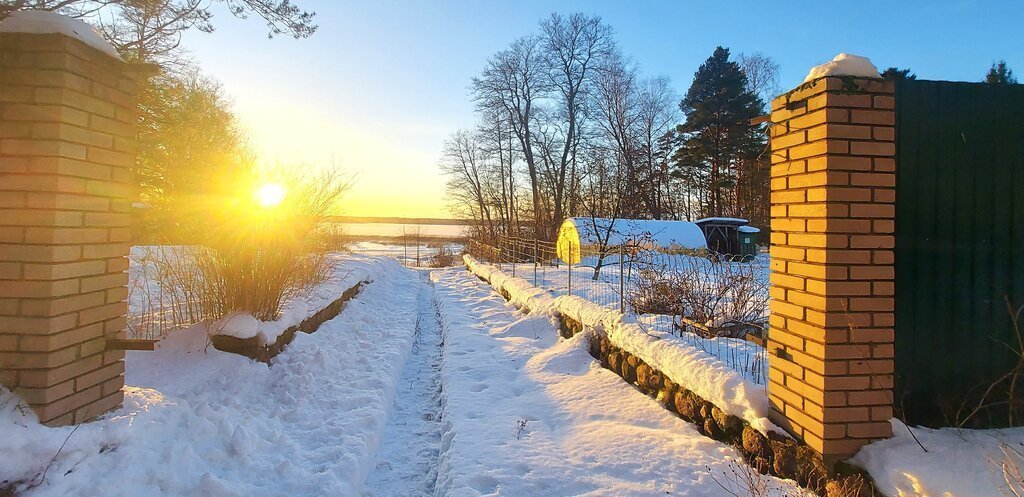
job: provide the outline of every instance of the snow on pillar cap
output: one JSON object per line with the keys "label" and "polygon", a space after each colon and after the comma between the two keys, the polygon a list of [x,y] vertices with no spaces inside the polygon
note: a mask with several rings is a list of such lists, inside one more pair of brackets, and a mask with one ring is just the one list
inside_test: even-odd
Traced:
{"label": "snow on pillar cap", "polygon": [[106,54],[119,60],[123,60],[113,47],[92,27],[83,21],[52,12],[23,10],[11,13],[9,17],[0,22],[0,32],[17,33],[48,34],[61,34],[78,40]]}
{"label": "snow on pillar cap", "polygon": [[872,78],[879,78],[881,77],[876,67],[868,58],[844,53],[840,53],[832,61],[813,67],[805,78],[804,83],[810,82],[823,77],[832,76],[850,76]]}

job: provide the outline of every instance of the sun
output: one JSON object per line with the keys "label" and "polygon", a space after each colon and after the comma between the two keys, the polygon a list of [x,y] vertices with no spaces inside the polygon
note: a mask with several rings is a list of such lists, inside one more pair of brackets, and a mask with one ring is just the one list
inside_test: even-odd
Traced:
{"label": "sun", "polygon": [[282,185],[275,183],[268,183],[261,186],[255,191],[254,195],[257,202],[261,207],[267,208],[274,207],[280,204],[285,197],[286,191]]}

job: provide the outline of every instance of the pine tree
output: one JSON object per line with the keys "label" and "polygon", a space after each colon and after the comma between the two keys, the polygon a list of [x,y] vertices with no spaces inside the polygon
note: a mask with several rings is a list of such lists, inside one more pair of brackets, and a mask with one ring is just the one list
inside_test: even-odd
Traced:
{"label": "pine tree", "polygon": [[912,73],[910,69],[904,68],[903,69],[896,67],[889,67],[881,73],[882,78],[892,81],[903,80],[917,80],[916,74]]}
{"label": "pine tree", "polygon": [[993,63],[985,78],[984,82],[995,84],[1017,84],[1018,82],[1011,69],[1007,65],[1006,60],[1001,60],[997,63]]}
{"label": "pine tree", "polygon": [[682,145],[675,155],[677,169],[682,175],[706,178],[706,191],[700,194],[700,216],[712,216],[738,214],[733,195],[738,178],[763,148],[764,140],[759,128],[750,125],[750,120],[759,115],[764,103],[747,88],[747,78],[737,63],[729,60],[730,51],[719,46],[710,57],[703,63],[695,74],[694,80],[680,106],[687,119],[678,129],[683,135]]}

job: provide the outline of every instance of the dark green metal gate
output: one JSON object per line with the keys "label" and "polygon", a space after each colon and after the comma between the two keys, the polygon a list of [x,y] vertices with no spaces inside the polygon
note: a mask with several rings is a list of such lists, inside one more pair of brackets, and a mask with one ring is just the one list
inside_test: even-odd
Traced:
{"label": "dark green metal gate", "polygon": [[[987,387],[1017,364],[1021,346],[1012,325],[1007,299],[1017,307],[1024,304],[1024,85],[998,85],[926,81],[906,81],[897,83],[896,299],[896,407],[910,422],[929,425],[948,424],[972,409]],[[976,416],[972,425],[1006,424],[1005,407],[998,407],[986,416]],[[1005,393],[992,393],[991,402],[1007,401]]]}

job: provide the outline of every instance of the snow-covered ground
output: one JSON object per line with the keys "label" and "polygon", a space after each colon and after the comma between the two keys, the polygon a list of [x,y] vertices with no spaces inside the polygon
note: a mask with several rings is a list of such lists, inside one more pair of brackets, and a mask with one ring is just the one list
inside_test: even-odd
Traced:
{"label": "snow-covered ground", "polygon": [[269,365],[206,347],[206,331],[199,327],[175,332],[154,352],[128,352],[125,406],[100,420],[75,427],[47,428],[38,425],[32,413],[6,392],[0,399],[0,481],[28,481],[20,489],[23,495],[195,495],[218,496],[279,495],[358,495],[371,466],[391,409],[400,373],[412,347],[421,283],[418,276],[392,260],[353,256],[345,262],[353,269],[363,268],[374,280],[336,317],[313,334],[298,334],[292,344]]}
{"label": "snow-covered ground", "polygon": [[903,423],[893,419],[893,438],[875,442],[863,448],[854,459],[856,463],[868,470],[882,492],[891,497],[925,496],[930,497],[1012,497],[1024,495],[1024,428],[997,430],[973,430],[913,428],[913,435]]}
{"label": "snow-covered ground", "polygon": [[[698,434],[695,427],[670,413],[655,401],[630,386],[589,357],[582,333],[569,340],[559,340],[555,323],[543,313],[522,314],[468,272],[455,269],[433,272],[445,343],[441,373],[443,382],[443,434],[438,484],[439,494],[456,496],[689,495],[709,496],[728,495],[719,484],[745,495],[736,485],[746,470],[734,449]],[[773,495],[805,495],[795,484],[763,476]]]}
{"label": "snow-covered ground", "polygon": [[439,373],[441,349],[440,325],[428,273],[420,273],[426,283],[420,288],[415,340],[410,358],[404,368],[399,382],[391,417],[384,433],[382,446],[376,456],[376,462],[367,480],[362,494],[366,497],[428,497],[434,495],[440,439],[440,401],[441,387]]}

